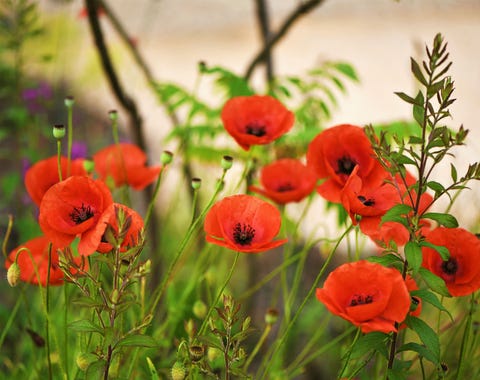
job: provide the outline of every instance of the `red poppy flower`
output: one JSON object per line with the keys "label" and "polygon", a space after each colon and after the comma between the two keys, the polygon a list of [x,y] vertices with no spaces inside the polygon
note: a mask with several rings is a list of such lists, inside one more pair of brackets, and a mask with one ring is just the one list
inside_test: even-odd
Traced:
{"label": "red poppy flower", "polygon": [[78,252],[82,255],[88,255],[94,252],[100,243],[101,239],[106,227],[106,223],[98,223],[104,211],[113,203],[112,195],[106,185],[101,181],[92,179],[86,176],[73,176],[52,186],[45,194],[40,205],[39,224],[45,235],[55,244],[61,248],[68,246],[76,237],[80,237]]}
{"label": "red poppy flower", "polygon": [[290,111],[278,100],[270,96],[252,95],[254,96],[243,96],[235,97],[227,101],[222,110],[221,117],[226,130],[244,150],[249,150],[251,145],[262,145],[270,143],[286,133],[293,127],[294,121],[294,114]]}
{"label": "red poppy flower", "polygon": [[330,202],[341,203],[341,191],[350,175],[356,166],[359,166],[357,175],[362,179],[364,185],[374,186],[381,183],[389,175],[375,157],[370,142],[361,127],[345,124],[341,124],[325,130],[315,137],[309,145],[307,153],[307,164],[313,168],[319,179],[326,179],[317,189],[318,193]]}
{"label": "red poppy flower", "polygon": [[330,273],[322,288],[316,290],[317,299],[325,305],[329,311],[349,321],[360,328],[365,333],[376,331],[387,333],[396,331],[395,322],[403,322],[409,312],[411,301],[404,279],[398,270],[391,268],[387,268],[379,264],[363,260],[342,265]]}
{"label": "red poppy flower", "polygon": [[[25,175],[25,185],[28,193],[34,202],[38,207],[46,191],[53,185],[59,182],[58,169],[58,159],[56,155],[47,159],[41,160],[28,169]],[[86,175],[87,173],[83,165],[84,160],[82,159],[71,160],[70,175]],[[62,180],[67,178],[68,159],[62,156],[60,162],[62,176]]]}
{"label": "red poppy flower", "polygon": [[277,240],[273,240],[278,233],[281,225],[281,219],[280,212],[272,205],[256,197],[248,195],[241,194],[227,197],[215,204],[209,211],[206,216],[204,227],[207,241],[237,251],[249,253],[255,253],[268,250],[279,246],[285,243],[288,239]]}
{"label": "red poppy flower", "polygon": [[[5,265],[7,269],[12,265],[19,250],[25,247],[28,251],[22,249],[17,258],[17,263],[20,268],[20,280],[34,284],[39,284],[39,279],[42,286],[46,286],[48,275],[48,251],[50,242],[44,235],[30,240],[11,251],[6,261]],[[51,252],[51,262],[49,280],[49,285],[61,285],[63,282],[64,275],[59,266],[59,258],[58,251],[59,247],[52,245]],[[81,258],[74,258],[76,265],[82,264]],[[71,272],[76,271],[72,268]]]}
{"label": "red poppy flower", "polygon": [[115,188],[126,184],[137,190],[141,190],[156,180],[161,170],[161,166],[154,166],[150,167],[146,166],[147,156],[140,148],[133,144],[127,143],[122,143],[111,145],[97,152],[93,157],[96,170],[102,180],[108,183],[109,179],[113,180]]}
{"label": "red poppy flower", "polygon": [[261,172],[260,179],[263,189],[255,186],[250,186],[249,190],[263,195],[280,204],[285,204],[291,202],[299,202],[311,193],[315,187],[317,179],[314,172],[300,161],[295,159],[285,158],[276,161],[264,167]]}
{"label": "red poppy flower", "polygon": [[460,228],[452,228],[438,227],[426,235],[426,240],[434,245],[446,247],[450,253],[450,258],[444,262],[437,251],[428,247],[422,247],[423,259],[423,266],[444,280],[449,291],[452,296],[462,296],[470,294],[474,292],[480,288],[480,241],[475,235],[464,229]]}
{"label": "red poppy flower", "polygon": [[[121,251],[125,251],[136,246],[140,243],[142,230],[144,225],[141,216],[134,210],[124,205],[116,203],[112,203],[105,211],[99,221],[100,224],[108,224],[113,230],[115,237],[119,239],[119,210],[123,211],[123,224],[120,248]],[[107,253],[111,251],[114,247],[106,239],[103,235],[101,241],[97,249],[98,252]]]}

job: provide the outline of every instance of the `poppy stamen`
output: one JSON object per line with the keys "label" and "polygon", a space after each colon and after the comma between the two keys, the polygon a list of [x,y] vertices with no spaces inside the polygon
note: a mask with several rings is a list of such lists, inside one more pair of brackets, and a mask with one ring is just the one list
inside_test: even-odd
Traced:
{"label": "poppy stamen", "polygon": [[294,186],[291,183],[287,182],[288,183],[281,184],[277,189],[278,192],[285,192],[289,191],[294,190]]}
{"label": "poppy stamen", "polygon": [[82,205],[79,207],[74,207],[72,212],[69,215],[72,221],[77,225],[82,223],[94,216],[94,212],[91,207],[90,205],[85,206],[82,202]]}
{"label": "poppy stamen", "polygon": [[266,127],[263,125],[262,125],[255,123],[251,123],[246,126],[246,133],[257,137],[261,137],[265,135],[266,133]]}
{"label": "poppy stamen", "polygon": [[368,199],[361,195],[357,197],[363,205],[368,206],[373,206],[375,205],[375,201],[372,199]]}
{"label": "poppy stamen", "polygon": [[233,237],[235,242],[240,245],[249,245],[253,239],[255,235],[255,229],[249,225],[245,224],[237,223],[234,228]]}
{"label": "poppy stamen", "polygon": [[447,274],[449,275],[453,275],[457,272],[458,268],[458,264],[456,260],[452,258],[451,257],[448,261],[444,261],[441,266],[442,271]]}
{"label": "poppy stamen", "polygon": [[365,296],[356,294],[356,295],[353,296],[350,302],[349,306],[354,306],[372,303],[373,301],[373,296],[369,295]]}
{"label": "poppy stamen", "polygon": [[353,160],[347,156],[344,156],[337,160],[338,169],[335,173],[340,174],[350,175],[355,167],[357,163]]}

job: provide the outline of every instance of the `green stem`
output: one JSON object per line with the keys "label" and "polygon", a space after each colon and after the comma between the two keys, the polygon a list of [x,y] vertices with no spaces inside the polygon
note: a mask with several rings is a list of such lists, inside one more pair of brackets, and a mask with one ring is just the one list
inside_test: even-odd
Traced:
{"label": "green stem", "polygon": [[232,265],[225,281],[217,294],[215,301],[211,304],[209,309],[198,332],[197,336],[200,336],[204,331],[208,323],[210,316],[220,299],[233,274],[237,262],[240,255],[240,251],[237,251]]}
{"label": "green stem", "polygon": [[359,328],[358,327],[357,332],[351,345],[350,346],[349,350],[347,352],[344,364],[342,368],[338,377],[339,378],[345,377],[344,376],[344,372],[346,371],[351,355],[353,348],[359,338],[361,334],[361,329]]}
{"label": "green stem", "polygon": [[269,334],[271,330],[272,326],[271,324],[267,324],[260,338],[245,363],[243,370],[246,373],[248,369],[254,358],[264,343]]}
{"label": "green stem", "polygon": [[51,260],[52,249],[52,245],[50,242],[48,249],[48,263],[45,296],[46,320],[46,349],[47,359],[48,365],[49,379],[52,380],[53,376],[52,370],[52,366],[50,350],[50,342],[49,319],[50,319],[49,312],[49,308],[50,288],[49,284],[50,280]]}
{"label": "green stem", "polygon": [[465,367],[465,358],[468,344],[471,333],[473,321],[473,315],[475,304],[475,298],[473,292],[470,299],[470,307],[465,327],[461,345],[460,353],[458,361],[458,367],[455,379],[458,380],[464,379],[463,374]]}
{"label": "green stem", "polygon": [[282,336],[279,341],[275,344],[273,348],[273,352],[269,356],[268,363],[262,375],[261,379],[265,379],[271,367],[274,362],[273,358],[278,351],[284,344],[289,333],[306,304],[311,298],[319,282],[333,257],[333,256],[344,237],[350,232],[353,227],[351,224],[342,235],[338,238],[334,247],[327,257],[327,258],[320,271],[313,283],[312,286],[300,305],[291,321],[287,326]]}
{"label": "green stem", "polygon": [[67,128],[68,135],[67,150],[67,158],[68,162],[67,167],[67,177],[70,177],[71,163],[72,148],[73,142],[73,105],[69,105],[71,106],[67,106],[68,113]]}
{"label": "green stem", "polygon": [[160,172],[157,179],[153,193],[152,197],[149,202],[145,218],[144,219],[144,229],[146,229],[154,208],[156,199],[158,195],[159,190],[163,172],[167,166],[164,166]]}
{"label": "green stem", "polygon": [[[62,179],[61,160],[61,140],[59,139],[57,139],[57,165],[59,181],[60,182],[64,179]],[[68,177],[68,174],[67,175]]]}

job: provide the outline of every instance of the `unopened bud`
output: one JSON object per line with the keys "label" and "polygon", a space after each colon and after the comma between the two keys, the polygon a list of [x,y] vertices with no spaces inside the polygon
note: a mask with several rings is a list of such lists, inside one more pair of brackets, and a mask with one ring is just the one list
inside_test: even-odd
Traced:
{"label": "unopened bud", "polygon": [[221,164],[222,167],[225,171],[230,169],[232,167],[233,163],[233,158],[230,156],[226,155],[222,157]]}
{"label": "unopened bud", "polygon": [[207,351],[207,357],[210,362],[212,362],[222,354],[222,351],[219,349],[215,347],[209,347]]}
{"label": "unopened bud", "polygon": [[20,268],[19,266],[15,261],[9,268],[7,272],[7,280],[9,284],[11,287],[15,287],[18,283],[20,278]]}
{"label": "unopened bud", "polygon": [[92,362],[91,354],[84,353],[80,353],[77,357],[76,359],[76,363],[78,367],[81,371],[86,371]]}
{"label": "unopened bud", "polygon": [[271,325],[275,324],[278,319],[279,312],[275,309],[271,308],[269,309],[268,309],[266,314],[265,315],[265,322],[267,325]]}
{"label": "unopened bud", "polygon": [[65,126],[60,124],[58,125],[54,125],[53,130],[53,135],[55,139],[59,140],[63,138],[64,137],[66,133]]}
{"label": "unopened bud", "polygon": [[193,337],[195,335],[196,331],[196,329],[194,321],[191,319],[190,319],[184,323],[184,327],[186,332],[189,337]]}
{"label": "unopened bud", "polygon": [[118,119],[118,112],[115,110],[110,110],[108,113],[108,115],[111,121],[117,121]]}
{"label": "unopened bud", "polygon": [[165,166],[171,163],[173,159],[173,153],[165,150],[161,153],[160,162]]}
{"label": "unopened bud", "polygon": [[196,190],[200,189],[202,181],[200,178],[193,178],[191,182],[191,185],[194,190]]}
{"label": "unopened bud", "polygon": [[64,100],[65,106],[69,108],[73,107],[73,106],[75,102],[74,97],[72,96],[67,96]]}
{"label": "unopened bud", "polygon": [[181,362],[177,361],[178,362],[175,362],[171,369],[171,374],[172,380],[182,380],[184,379],[186,375],[186,371],[185,367]]}
{"label": "unopened bud", "polygon": [[197,300],[194,304],[192,309],[193,313],[197,318],[201,319],[205,318],[205,317],[207,313],[207,307],[203,301],[199,300]]}
{"label": "unopened bud", "polygon": [[93,160],[87,159],[86,158],[83,162],[83,166],[86,172],[88,173],[92,173],[94,169],[95,165]]}

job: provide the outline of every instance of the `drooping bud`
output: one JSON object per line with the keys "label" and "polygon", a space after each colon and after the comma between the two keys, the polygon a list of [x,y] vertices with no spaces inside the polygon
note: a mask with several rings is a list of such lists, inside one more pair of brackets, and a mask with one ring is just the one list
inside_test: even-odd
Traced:
{"label": "drooping bud", "polygon": [[7,272],[7,280],[9,284],[11,287],[15,287],[18,283],[20,278],[20,268],[19,266],[15,261],[9,268]]}
{"label": "drooping bud", "polygon": [[66,133],[65,126],[61,124],[59,124],[53,126],[53,135],[55,139],[60,140],[64,137]]}

